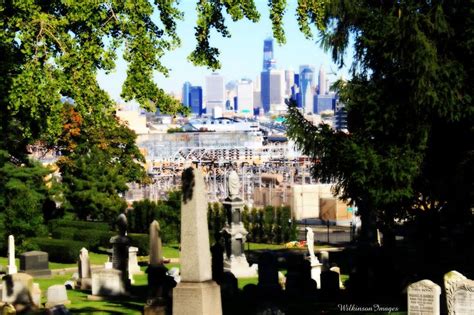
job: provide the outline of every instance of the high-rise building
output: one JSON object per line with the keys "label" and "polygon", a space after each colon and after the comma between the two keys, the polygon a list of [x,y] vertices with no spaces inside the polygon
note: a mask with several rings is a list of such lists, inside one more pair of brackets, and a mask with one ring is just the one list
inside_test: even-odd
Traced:
{"label": "high-rise building", "polygon": [[263,71],[268,70],[274,68],[275,64],[274,60],[273,47],[273,38],[268,38],[264,40],[263,55]]}
{"label": "high-rise building", "polygon": [[182,104],[187,107],[191,106],[190,105],[189,95],[191,86],[192,86],[190,82],[186,82],[183,84],[182,93]]}
{"label": "high-rise building", "polygon": [[285,71],[285,95],[286,97],[290,97],[292,95],[291,90],[292,92],[292,88],[295,83],[294,82],[294,77],[295,75],[294,70],[290,69],[286,70]]}
{"label": "high-rise building", "polygon": [[347,112],[343,103],[339,102],[339,98],[336,98],[335,101],[335,129],[338,130],[346,130],[348,129],[347,122]]}
{"label": "high-rise building", "polygon": [[326,79],[326,75],[323,64],[322,63],[319,72],[318,85],[319,95],[326,95],[328,92],[327,84]]}
{"label": "high-rise building", "polygon": [[210,75],[206,76],[205,80],[206,86],[206,113],[211,115],[215,108],[219,108],[222,113],[225,108],[226,94],[225,96],[224,80],[223,76],[217,73],[213,73]]}
{"label": "high-rise building", "polygon": [[300,105],[303,109],[305,113],[313,112],[314,102],[314,77],[315,67],[311,65],[301,65],[300,68],[299,82],[300,84]]}
{"label": "high-rise building", "polygon": [[253,90],[254,92],[253,82],[248,79],[242,79],[237,86],[237,112],[240,114],[250,116],[253,114],[254,102],[254,97]]}
{"label": "high-rise building", "polygon": [[189,101],[191,109],[191,112],[194,114],[201,115],[203,112],[203,98],[202,87],[200,86],[191,86],[189,94]]}

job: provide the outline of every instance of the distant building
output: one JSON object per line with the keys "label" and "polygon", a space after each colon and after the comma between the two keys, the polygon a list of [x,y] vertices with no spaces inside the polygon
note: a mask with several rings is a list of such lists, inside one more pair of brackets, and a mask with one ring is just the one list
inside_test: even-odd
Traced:
{"label": "distant building", "polygon": [[340,100],[336,99],[335,122],[334,126],[336,130],[346,130],[348,129],[347,122],[347,112],[343,103],[342,103],[338,101]]}
{"label": "distant building", "polygon": [[272,112],[281,111],[285,109],[285,105],[284,98],[285,100],[284,89],[285,91],[284,72],[281,70],[272,69],[268,71],[263,71],[261,74],[261,83],[262,89],[261,93],[262,97],[262,103],[265,113]]}
{"label": "distant building", "polygon": [[319,113],[330,110],[334,111],[335,109],[335,96],[330,94],[325,94],[327,95],[315,95],[314,100],[315,98],[314,113]]}
{"label": "distant building", "polygon": [[289,98],[292,94],[292,88],[294,85],[294,77],[295,75],[294,70],[290,69],[286,70],[285,71],[285,97]]}
{"label": "distant building", "polygon": [[301,108],[303,108],[304,112],[307,113],[313,112],[314,102],[314,77],[315,67],[311,65],[300,65],[300,74],[299,78],[300,88],[300,98]]}
{"label": "distant building", "polygon": [[203,113],[203,98],[202,87],[198,86],[192,86],[190,89],[189,95],[189,99],[191,111],[194,114],[198,115],[202,115]]}
{"label": "distant building", "polygon": [[225,104],[226,98],[224,84],[224,80],[223,76],[217,73],[213,73],[213,74],[206,76],[205,80],[206,86],[206,113],[212,113],[215,108],[219,108],[221,112],[225,109]]}
{"label": "distant building", "polygon": [[237,113],[247,116],[253,116],[254,100],[254,92],[253,81],[246,79],[242,79],[237,86],[237,105],[235,109]]}
{"label": "distant building", "polygon": [[318,83],[318,87],[319,95],[324,95],[328,94],[328,90],[326,78],[326,74],[323,65],[321,65],[319,72]]}
{"label": "distant building", "polygon": [[264,71],[276,68],[275,67],[274,55],[273,48],[273,38],[268,38],[264,40],[263,55],[263,71]]}
{"label": "distant building", "polygon": [[189,97],[191,86],[192,86],[190,82],[186,82],[183,84],[182,93],[182,104],[187,107],[191,106],[190,105],[190,101]]}

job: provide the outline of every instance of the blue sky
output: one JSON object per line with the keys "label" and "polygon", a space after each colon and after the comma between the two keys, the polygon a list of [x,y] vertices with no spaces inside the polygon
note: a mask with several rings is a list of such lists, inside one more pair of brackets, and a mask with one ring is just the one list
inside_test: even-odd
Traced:
{"label": "blue sky", "polygon": [[[211,32],[211,45],[219,49],[222,67],[218,72],[224,76],[226,82],[243,78],[255,79],[262,69],[263,49],[263,40],[271,35],[271,24],[268,10],[267,1],[255,0],[258,9],[261,15],[259,22],[253,23],[246,20],[234,22],[226,15],[226,23],[231,34],[231,38],[224,38],[216,32]],[[195,9],[195,1],[187,0],[182,0],[178,7],[184,12],[184,20],[178,22],[177,30],[182,42],[179,48],[166,54],[162,59],[163,64],[171,69],[168,78],[157,72],[155,76],[155,80],[159,86],[169,93],[180,93],[183,83],[187,81],[194,85],[200,85],[204,87],[204,77],[212,72],[204,67],[196,67],[187,61],[187,57],[195,47],[194,28],[197,17]],[[295,16],[296,0],[289,0],[284,20],[287,43],[281,47],[274,42],[274,56],[277,62],[277,69],[287,69],[291,68],[297,71],[300,64],[314,64],[318,70],[321,64],[325,65],[326,72],[333,70],[347,78],[347,69],[338,69],[336,65],[332,63],[329,53],[324,52],[317,41],[317,34],[314,29],[315,39],[311,40],[306,39],[299,30]],[[126,65],[123,60],[119,60],[115,71],[109,75],[98,73],[99,84],[111,95],[112,99],[121,102],[120,96],[121,86],[125,78]],[[330,80],[335,80],[335,76],[329,76]]]}

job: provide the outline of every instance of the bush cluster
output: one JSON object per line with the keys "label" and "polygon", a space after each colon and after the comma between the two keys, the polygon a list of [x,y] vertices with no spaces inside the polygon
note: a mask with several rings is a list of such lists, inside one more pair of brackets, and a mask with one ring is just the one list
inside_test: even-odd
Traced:
{"label": "bush cluster", "polygon": [[131,242],[131,246],[137,247],[138,249],[138,255],[143,256],[149,255],[149,234],[129,233],[128,236],[129,237]]}
{"label": "bush cluster", "polygon": [[100,247],[110,247],[110,239],[115,233],[109,230],[109,226],[107,223],[99,222],[77,221],[69,220],[51,220],[50,223],[51,235],[54,239],[63,240],[70,240],[79,242],[89,250],[96,250]]}
{"label": "bush cluster", "polygon": [[31,238],[30,241],[35,244],[40,250],[48,253],[49,257],[49,261],[61,263],[75,263],[80,251],[83,246],[83,243],[75,241],[43,238]]}

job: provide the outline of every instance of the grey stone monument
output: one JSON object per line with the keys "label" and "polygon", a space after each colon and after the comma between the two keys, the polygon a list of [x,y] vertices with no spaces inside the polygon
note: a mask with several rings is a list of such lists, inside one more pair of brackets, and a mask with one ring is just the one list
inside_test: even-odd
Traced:
{"label": "grey stone monument", "polygon": [[18,272],[17,267],[15,261],[15,246],[14,237],[13,235],[9,235],[8,242],[8,261],[7,274],[14,274]]}
{"label": "grey stone monument", "polygon": [[241,277],[253,277],[257,276],[257,271],[256,266],[250,267],[246,258],[244,250],[244,246],[246,241],[246,237],[248,233],[243,224],[242,219],[242,213],[244,205],[243,200],[239,197],[240,189],[240,184],[238,175],[234,169],[229,173],[227,186],[228,188],[228,196],[223,203],[227,219],[224,227],[222,230],[226,244],[226,250],[224,262],[224,270],[231,272],[238,278]]}
{"label": "grey stone monument", "polygon": [[29,274],[35,277],[51,277],[51,271],[49,268],[49,264],[48,253],[40,251],[31,251],[20,254],[19,259],[20,257],[20,272]]}
{"label": "grey stone monument", "polygon": [[66,288],[64,285],[53,285],[48,288],[47,293],[47,301],[45,305],[46,308],[50,308],[57,305],[67,305],[71,303],[71,302],[68,298]]}
{"label": "grey stone monument", "polygon": [[441,290],[440,286],[429,280],[422,280],[417,282],[413,283],[408,286],[407,295],[407,303],[408,315],[440,315],[440,298]]}
{"label": "grey stone monument", "polygon": [[118,235],[111,238],[110,242],[112,246],[112,268],[121,271],[122,280],[125,288],[127,292],[130,287],[130,280],[128,266],[130,240],[127,234],[127,227],[128,223],[125,214],[121,213],[117,218]]}
{"label": "grey stone monument", "polygon": [[87,290],[91,290],[91,272],[90,261],[88,253],[88,251],[86,248],[82,248],[80,251],[79,259],[78,264],[78,271],[79,277],[76,283],[76,289]]}
{"label": "grey stone monument", "polygon": [[180,255],[181,269],[181,281],[173,291],[173,315],[222,315],[222,310],[220,288],[212,279],[211,264],[211,258],[208,229],[207,216],[207,203],[204,179],[201,170],[190,168],[183,170],[182,179],[181,229],[181,251]]}
{"label": "grey stone monument", "polygon": [[457,282],[468,279],[465,276],[458,272],[454,270],[449,272],[444,275],[444,284],[446,296],[446,303],[448,311],[448,315],[454,315],[454,296],[456,284]]}

